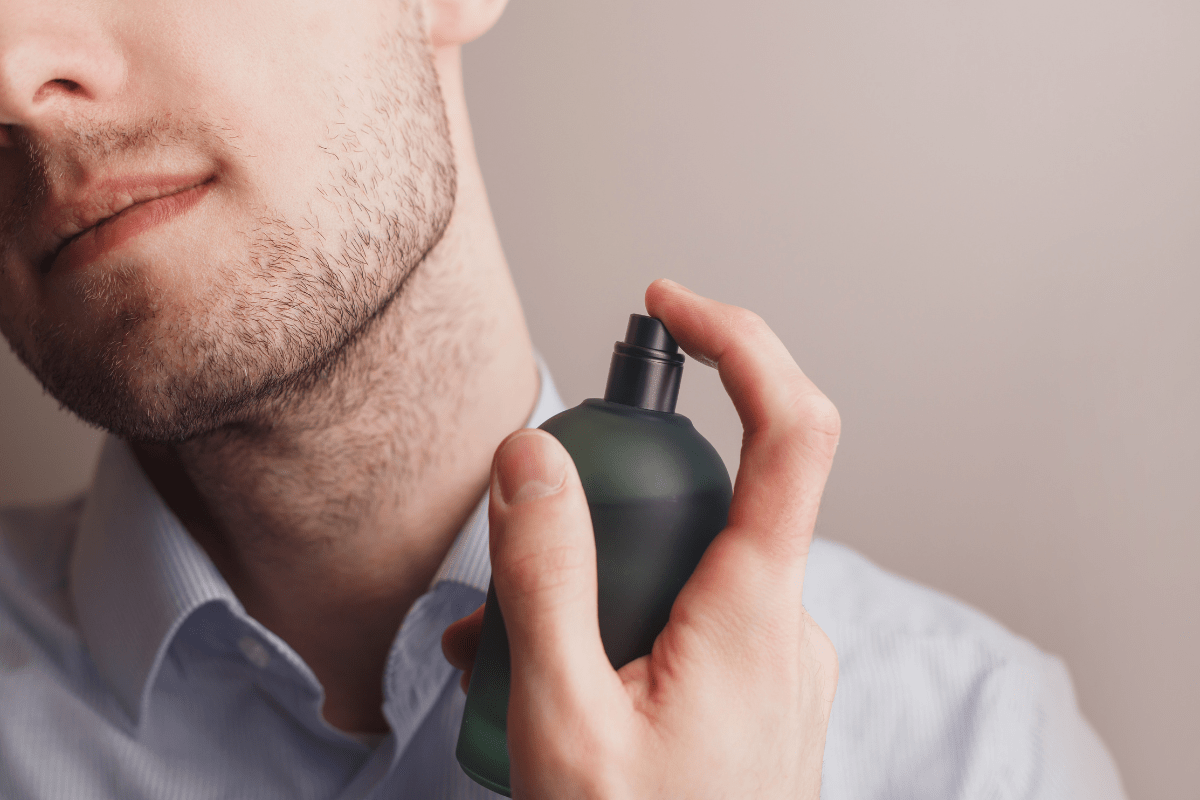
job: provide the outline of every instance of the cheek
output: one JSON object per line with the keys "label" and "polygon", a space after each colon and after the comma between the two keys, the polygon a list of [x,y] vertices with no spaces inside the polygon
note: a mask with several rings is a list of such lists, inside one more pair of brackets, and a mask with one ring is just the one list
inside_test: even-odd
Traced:
{"label": "cheek", "polygon": [[338,221],[344,205],[314,189],[341,182],[355,154],[356,142],[343,136],[356,120],[372,116],[374,101],[371,88],[383,31],[401,29],[404,3],[355,3],[266,1],[249,3],[220,0],[214,4],[188,3],[172,11],[172,25],[187,33],[181,53],[174,49],[154,54],[164,74],[175,74],[174,85],[159,88],[172,94],[166,105],[191,110],[212,122],[218,137],[229,145],[220,163],[227,185],[236,189],[241,212],[269,209],[298,228],[322,227]]}

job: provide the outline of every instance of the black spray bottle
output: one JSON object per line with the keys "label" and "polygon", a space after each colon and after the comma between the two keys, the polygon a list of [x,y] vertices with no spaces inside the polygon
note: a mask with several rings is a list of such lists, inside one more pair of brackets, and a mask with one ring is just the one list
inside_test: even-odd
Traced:
{"label": "black spray bottle", "polygon": [[[539,427],[557,437],[574,460],[588,501],[597,547],[599,629],[604,647],[614,669],[648,653],[667,621],[674,599],[692,573],[709,543],[725,526],[732,494],[730,477],[717,451],[697,432],[688,418],[674,413],[684,358],[663,324],[654,318],[633,314],[624,341],[615,343],[604,400],[591,399],[548,420]],[[487,788],[511,796],[505,725],[509,695],[510,667],[508,641],[493,585],[488,592],[479,647],[472,672],[456,754],[466,774]]]}

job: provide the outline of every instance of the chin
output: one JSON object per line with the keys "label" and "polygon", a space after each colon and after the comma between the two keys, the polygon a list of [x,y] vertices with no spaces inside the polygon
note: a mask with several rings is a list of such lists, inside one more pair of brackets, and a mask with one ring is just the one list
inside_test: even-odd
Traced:
{"label": "chin", "polygon": [[160,311],[134,315],[128,311],[88,330],[57,325],[41,326],[34,334],[32,346],[19,353],[49,394],[86,422],[129,440],[173,444],[208,434],[246,414],[247,400],[255,395],[250,383],[262,377],[262,369],[237,358],[229,359],[227,350],[199,335],[189,341],[179,341],[181,320],[165,321]]}
{"label": "chin", "polygon": [[44,369],[38,374],[47,390],[65,407],[87,422],[127,440],[163,444],[177,444],[211,433],[243,416],[248,393],[228,384],[222,384],[190,371],[181,374],[163,367],[121,359],[100,358],[81,368],[80,362],[71,363],[68,369]]}
{"label": "chin", "polygon": [[242,308],[226,314],[217,308],[206,314],[170,314],[162,306],[134,313],[129,309],[85,335],[59,325],[42,329],[33,337],[37,359],[23,358],[51,396],[86,422],[130,441],[169,445],[183,443],[224,430],[261,431],[272,429],[287,410],[314,396],[314,390],[333,381],[346,367],[344,355],[370,320],[356,327],[288,327],[265,322],[269,315]]}

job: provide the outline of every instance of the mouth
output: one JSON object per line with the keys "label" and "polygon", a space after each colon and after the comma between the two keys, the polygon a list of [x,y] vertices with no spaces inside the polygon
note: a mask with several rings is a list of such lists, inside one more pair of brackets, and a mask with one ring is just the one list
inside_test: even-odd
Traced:
{"label": "mouth", "polygon": [[111,183],[76,205],[60,208],[58,215],[62,221],[53,228],[56,242],[38,262],[39,274],[46,275],[53,271],[84,266],[136,236],[184,213],[201,200],[215,180],[215,174],[200,178],[178,179],[129,179]]}

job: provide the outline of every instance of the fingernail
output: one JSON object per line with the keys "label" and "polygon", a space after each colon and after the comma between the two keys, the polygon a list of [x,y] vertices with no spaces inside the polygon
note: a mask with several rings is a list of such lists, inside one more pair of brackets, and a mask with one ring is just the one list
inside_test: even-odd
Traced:
{"label": "fingernail", "polygon": [[508,439],[497,454],[497,476],[502,497],[506,504],[515,505],[557,492],[563,485],[566,473],[565,454],[562,448],[549,441],[547,435],[532,430],[520,432]]}

